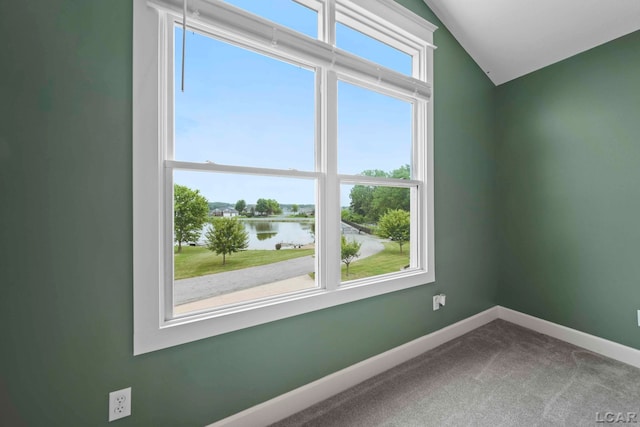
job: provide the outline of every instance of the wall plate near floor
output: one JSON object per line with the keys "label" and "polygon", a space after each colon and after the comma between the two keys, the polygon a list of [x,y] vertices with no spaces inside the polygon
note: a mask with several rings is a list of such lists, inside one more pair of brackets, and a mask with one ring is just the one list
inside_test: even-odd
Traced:
{"label": "wall plate near floor", "polygon": [[109,422],[131,415],[131,387],[123,389],[109,393]]}

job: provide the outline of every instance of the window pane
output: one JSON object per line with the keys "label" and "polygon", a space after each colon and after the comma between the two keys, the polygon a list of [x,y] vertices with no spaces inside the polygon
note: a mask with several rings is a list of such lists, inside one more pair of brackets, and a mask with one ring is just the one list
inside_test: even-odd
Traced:
{"label": "window pane", "polygon": [[222,42],[198,33],[188,32],[185,67],[185,92],[180,89],[181,69],[182,29],[176,26],[175,83],[175,159],[187,161],[285,169],[314,170],[314,109],[315,89],[314,72]]}
{"label": "window pane", "polygon": [[402,271],[410,267],[410,230],[413,215],[410,211],[411,189],[387,186],[349,185],[342,184],[341,189],[342,244],[341,251],[342,273],[342,282],[365,278]]}
{"label": "window pane", "polygon": [[400,167],[411,164],[412,134],[412,104],[377,92],[343,82],[338,82],[338,152],[339,158],[338,167],[339,173],[350,174],[361,174],[366,171],[378,171],[391,172]]}
{"label": "window pane", "polygon": [[[315,254],[314,216],[315,182],[311,180],[184,171],[174,171],[174,297],[174,315],[245,302],[307,289],[315,288]],[[206,201],[205,218],[200,222],[196,221],[193,209],[188,208],[189,190],[197,190]],[[179,236],[184,240],[178,245]]]}
{"label": "window pane", "polygon": [[391,69],[407,75],[412,75],[412,57],[405,53],[371,37],[340,23],[336,23],[336,46],[342,49]]}
{"label": "window pane", "polygon": [[285,26],[314,38],[317,38],[318,21],[317,12],[302,5],[292,0],[225,0],[226,2],[279,24]]}

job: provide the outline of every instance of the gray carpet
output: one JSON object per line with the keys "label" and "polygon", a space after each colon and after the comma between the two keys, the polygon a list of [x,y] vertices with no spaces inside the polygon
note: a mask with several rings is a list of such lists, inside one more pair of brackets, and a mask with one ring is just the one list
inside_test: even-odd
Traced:
{"label": "gray carpet", "polygon": [[640,425],[640,369],[612,360],[589,351],[501,320],[497,320],[473,331],[273,425],[273,427],[298,426],[539,426],[567,426],[604,425],[601,421],[622,416],[631,423],[623,425]]}

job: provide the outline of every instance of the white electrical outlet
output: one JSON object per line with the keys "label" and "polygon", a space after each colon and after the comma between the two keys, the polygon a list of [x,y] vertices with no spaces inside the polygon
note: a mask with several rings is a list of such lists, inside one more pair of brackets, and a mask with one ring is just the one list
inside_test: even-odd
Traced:
{"label": "white electrical outlet", "polygon": [[120,390],[109,393],[109,422],[131,415],[131,387],[124,389]]}

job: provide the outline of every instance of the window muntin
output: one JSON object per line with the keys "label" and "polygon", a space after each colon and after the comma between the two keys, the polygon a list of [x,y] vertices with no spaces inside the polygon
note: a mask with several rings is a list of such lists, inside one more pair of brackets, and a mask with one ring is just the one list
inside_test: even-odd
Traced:
{"label": "window muntin", "polygon": [[[309,69],[316,69],[316,101],[315,170],[306,171],[172,160],[174,123],[165,119],[173,116],[173,22],[180,22],[181,0],[151,0],[147,3],[158,9],[152,14],[144,3],[134,5],[134,233],[134,353],[138,354],[352,301],[434,281],[433,235],[432,128],[432,106],[430,102],[432,70],[430,44],[434,27],[392,2],[385,0],[338,0],[336,9],[318,0],[298,0],[308,5],[321,4],[319,41],[297,36],[286,28],[221,3],[199,2],[200,10],[189,11],[187,21],[190,28]],[[318,287],[310,290],[226,305],[216,309],[194,310],[184,314],[174,313],[171,288],[162,286],[173,273],[164,269],[171,264],[164,257],[174,249],[171,245],[159,252],[171,239],[170,189],[174,170],[188,170],[219,174],[287,177],[314,181],[317,185],[316,199]],[[401,180],[340,174],[337,170],[337,92],[338,78],[413,102],[412,134],[414,139],[411,162],[412,180]],[[411,188],[412,237],[411,268],[407,271],[379,276],[373,280],[346,282],[340,287],[339,231],[340,227],[340,186],[357,184]],[[331,46],[337,16],[348,16],[346,23],[359,31],[371,35],[412,55],[413,79],[382,67],[375,67],[368,61],[361,62]],[[361,24],[351,25],[354,15]]]}

